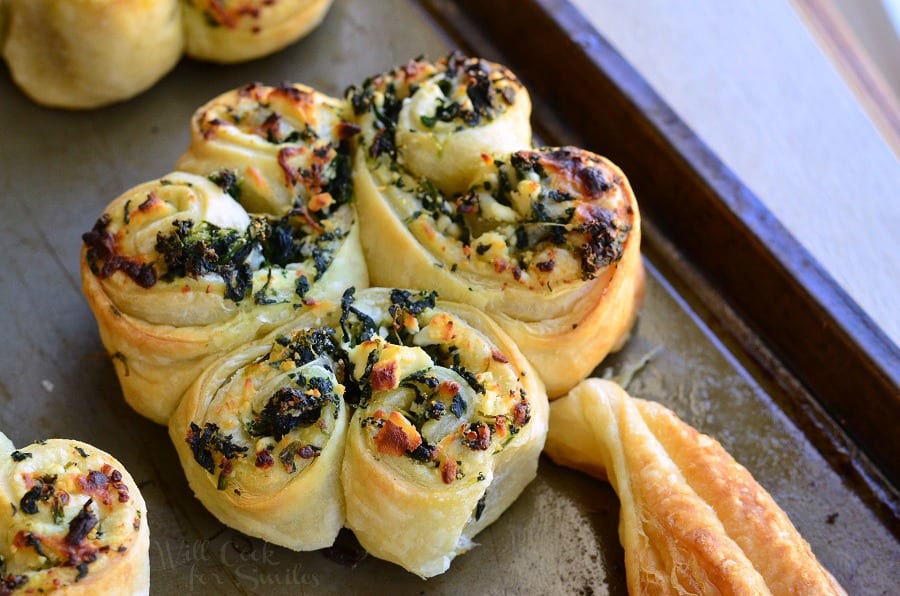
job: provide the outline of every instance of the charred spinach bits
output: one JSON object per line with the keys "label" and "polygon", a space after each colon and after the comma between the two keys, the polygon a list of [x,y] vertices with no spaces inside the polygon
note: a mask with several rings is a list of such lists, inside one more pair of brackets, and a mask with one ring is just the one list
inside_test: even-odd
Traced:
{"label": "charred spinach bits", "polygon": [[19,507],[22,512],[31,515],[38,514],[38,503],[50,503],[52,507],[58,507],[59,505],[54,485],[57,479],[56,476],[47,475],[33,480],[34,484],[23,496],[20,500]]}
{"label": "charred spinach bits", "polygon": [[78,546],[97,525],[99,521],[97,517],[91,510],[92,498],[88,500],[80,511],[69,523],[69,530],[65,538],[66,544],[73,547]]}
{"label": "charred spinach bits", "polygon": [[241,190],[239,184],[239,179],[237,174],[234,170],[226,169],[209,174],[209,180],[216,184],[226,192],[230,196],[236,200],[241,199]]}
{"label": "charred spinach bits", "polygon": [[329,379],[314,377],[308,379],[300,375],[296,380],[299,388],[285,387],[278,389],[267,402],[262,411],[248,426],[248,433],[253,437],[271,436],[278,442],[298,426],[312,424],[318,420],[323,406],[335,400],[333,385]]}
{"label": "charred spinach bits", "polygon": [[373,319],[352,305],[354,301],[355,287],[350,287],[342,294],[341,305],[340,327],[346,340],[350,341],[351,345],[356,345],[375,336],[378,330],[378,327]]}
{"label": "charred spinach bits", "polygon": [[[350,155],[350,146],[349,142],[345,140],[340,143],[337,151],[337,155],[330,166],[329,179],[323,190],[331,195],[336,205],[342,205],[350,202],[353,196],[352,175],[352,165]],[[357,126],[356,133],[359,130]]]}
{"label": "charred spinach bits", "polygon": [[102,279],[108,278],[117,271],[121,271],[130,277],[135,283],[144,288],[149,288],[155,286],[157,279],[157,273],[153,264],[140,262],[136,259],[119,254],[115,236],[107,229],[111,220],[110,214],[103,214],[97,221],[91,231],[82,235],[82,239],[87,250],[85,255],[89,268],[94,275]]}
{"label": "charred spinach bits", "polygon": [[578,230],[584,235],[584,242],[576,251],[581,260],[583,275],[584,279],[592,279],[599,271],[613,263],[621,260],[624,250],[624,245],[632,228],[618,220],[615,213],[609,210],[601,208],[596,208],[591,211],[592,218],[584,223]]}
{"label": "charred spinach bits", "polygon": [[208,222],[201,222],[197,224],[190,220],[176,220],[172,223],[174,230],[167,234],[157,233],[156,249],[168,267],[164,279],[168,281],[185,277],[195,278],[209,273],[219,274],[226,285],[225,297],[238,303],[245,298],[252,288],[252,274],[248,260],[253,248],[246,235],[234,229],[221,228]]}
{"label": "charred spinach bits", "polygon": [[330,266],[342,240],[347,234],[338,227],[329,232],[323,232],[320,224],[305,207],[294,207],[284,217],[278,218],[257,217],[253,220],[249,229],[249,235],[259,246],[266,264],[275,267],[284,268],[293,263],[300,263],[311,260],[318,278],[324,274]]}
{"label": "charred spinach bits", "polygon": [[197,424],[191,422],[185,441],[190,445],[195,461],[204,469],[212,475],[215,469],[215,454],[219,454],[224,460],[229,460],[242,455],[248,451],[247,447],[240,446],[233,443],[231,435],[222,435],[217,424],[207,422],[202,430]]}
{"label": "charred spinach bits", "polygon": [[463,109],[459,104],[451,103],[445,107],[445,113],[435,115],[436,119],[448,122],[458,117],[469,126],[476,126],[483,120],[492,121],[505,105],[513,105],[515,94],[511,87],[498,87],[493,84],[491,78],[492,70],[490,64],[478,58],[467,57],[460,52],[454,52],[447,57],[447,84],[442,89],[447,96],[452,88],[454,78],[465,81],[466,95],[471,103],[472,109]]}
{"label": "charred spinach bits", "polygon": [[[319,358],[326,357],[337,359],[342,355],[334,330],[330,328],[318,328],[303,331],[292,338],[282,336],[276,340],[286,348],[284,359],[291,359],[298,368]],[[281,365],[282,359],[271,364],[277,367]]]}
{"label": "charred spinach bits", "polygon": [[10,595],[23,586],[27,584],[28,580],[28,576],[9,574],[4,576],[0,576],[0,596]]}
{"label": "charred spinach bits", "polygon": [[23,452],[16,450],[11,453],[10,457],[16,462],[21,462],[27,459],[32,457],[32,454],[27,452]]}

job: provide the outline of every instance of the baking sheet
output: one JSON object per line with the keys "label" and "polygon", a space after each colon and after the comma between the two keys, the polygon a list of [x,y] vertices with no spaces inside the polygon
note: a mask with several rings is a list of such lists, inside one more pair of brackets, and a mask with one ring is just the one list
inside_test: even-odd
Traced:
{"label": "baking sheet", "polygon": [[[285,80],[302,82],[332,94],[341,94],[345,86],[421,54],[437,58],[450,47],[417,5],[402,1],[338,0],[322,27],[305,40],[277,56],[238,66],[223,67],[187,61],[147,93],[127,103],[92,112],[72,113],[37,108],[16,90],[4,69],[0,77],[0,307],[0,428],[19,446],[48,437],[76,438],[94,444],[120,458],[139,484],[150,509],[152,593],[342,593],[389,589],[391,593],[456,593],[474,590],[485,593],[625,593],[623,555],[617,539],[618,504],[608,485],[542,461],[538,478],[501,519],[477,537],[478,547],[455,561],[447,573],[425,582],[390,564],[363,555],[347,535],[329,552],[296,553],[251,539],[222,526],[192,497],[164,428],[140,418],[123,403],[112,366],[103,351],[92,316],[80,291],[78,260],[81,233],[89,230],[106,205],[125,189],[167,173],[189,142],[189,118],[195,109],[222,91],[256,80],[271,84]],[[652,264],[666,261],[665,252],[651,253],[648,295],[633,339],[624,351],[599,368],[623,369],[656,349],[654,358],[629,387],[633,394],[664,402],[697,428],[718,438],[777,499],[825,565],[851,593],[891,593],[900,578],[900,546],[888,525],[844,481],[780,407],[783,402],[764,378],[755,379]]]}

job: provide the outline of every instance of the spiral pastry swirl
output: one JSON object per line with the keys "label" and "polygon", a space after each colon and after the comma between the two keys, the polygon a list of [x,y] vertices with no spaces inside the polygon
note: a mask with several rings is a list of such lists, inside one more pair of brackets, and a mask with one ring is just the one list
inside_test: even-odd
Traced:
{"label": "spiral pastry swirl", "polygon": [[[354,174],[363,243],[373,284],[436,289],[443,297],[481,307],[494,317],[539,370],[551,396],[561,395],[589,373],[610,352],[622,346],[635,319],[644,288],[640,249],[640,218],[635,198],[625,175],[609,160],[575,147],[528,149],[527,94],[516,92],[515,79],[505,70],[478,60],[449,57],[443,78],[420,80],[418,73],[431,71],[420,63],[374,78],[347,94],[361,125]],[[445,77],[461,70],[462,81],[457,88]],[[428,103],[417,98],[429,88]],[[433,145],[433,153],[418,147]],[[453,116],[444,124],[445,113]]]}
{"label": "spiral pastry swirl", "polygon": [[0,432],[0,594],[39,593],[58,591],[68,594],[149,594],[149,535],[145,503],[134,481],[122,465],[111,456],[89,445],[77,441],[50,439],[16,451],[7,437]]}
{"label": "spiral pastry swirl", "polygon": [[397,164],[414,178],[427,177],[430,182],[446,193],[463,192],[481,168],[481,155],[508,152],[531,145],[530,111],[531,103],[527,91],[510,70],[495,63],[454,53],[434,63],[419,59],[391,71],[367,79],[361,86],[348,88],[347,97],[364,132],[356,167],[369,165],[369,169],[390,168]]}
{"label": "spiral pastry swirl", "polygon": [[444,571],[455,556],[473,546],[470,538],[495,520],[534,477],[547,428],[547,399],[541,381],[512,342],[488,317],[469,306],[438,302],[433,293],[380,289],[356,291],[351,287],[338,304],[320,303],[265,339],[230,353],[211,366],[188,392],[170,421],[170,433],[194,492],[221,521],[243,531],[298,550],[330,545],[342,524],[350,528],[369,552],[427,578]]}
{"label": "spiral pastry swirl", "polygon": [[310,308],[292,323],[292,329],[269,339],[241,347],[206,370],[190,388],[170,421],[170,432],[193,491],[206,507],[224,523],[246,533],[295,550],[311,550],[330,546],[343,524],[343,500],[339,478],[348,414],[343,397],[347,388],[338,380],[343,353],[334,331],[325,325],[324,316],[331,312],[330,303]]}
{"label": "spiral pastry swirl", "polygon": [[254,83],[218,96],[196,111],[191,122],[192,139],[189,149],[177,162],[176,169],[206,176],[214,175],[229,179],[229,191],[248,211],[280,215],[292,208],[304,209],[309,218],[324,227],[323,218],[340,211],[350,211],[347,205],[352,198],[349,139],[358,132],[358,127],[347,120],[346,104],[298,84],[272,87]]}
{"label": "spiral pastry swirl", "polygon": [[[92,230],[84,235],[81,267],[84,291],[97,319],[103,343],[113,358],[126,401],[141,414],[164,425],[186,388],[217,355],[263,335],[287,321],[301,305],[340,294],[346,282],[366,284],[367,275],[350,209],[328,219],[330,230],[323,233],[321,224],[309,220],[305,213],[292,210],[281,217],[249,215],[224,189],[210,180],[191,174],[176,172],[128,190],[109,205]],[[227,188],[229,181],[213,177]]]}
{"label": "spiral pastry swirl", "polygon": [[359,389],[352,398],[356,410],[350,423],[342,473],[346,504],[346,524],[369,552],[426,578],[444,572],[456,555],[474,546],[470,538],[495,520],[513,502],[536,473],[537,459],[547,430],[547,401],[543,385],[513,342],[486,316],[469,306],[434,301],[434,293],[374,289],[362,292],[351,304],[352,295],[345,294],[340,324],[348,353],[350,382]]}
{"label": "spiral pastry swirl", "polygon": [[589,378],[551,406],[551,428],[545,449],[553,461],[610,481],[621,502],[619,536],[624,548],[628,589],[631,594],[842,594],[846,593],[814,555],[809,546],[766,490],[711,437],[702,435],[662,405],[630,397],[619,385],[609,381]]}

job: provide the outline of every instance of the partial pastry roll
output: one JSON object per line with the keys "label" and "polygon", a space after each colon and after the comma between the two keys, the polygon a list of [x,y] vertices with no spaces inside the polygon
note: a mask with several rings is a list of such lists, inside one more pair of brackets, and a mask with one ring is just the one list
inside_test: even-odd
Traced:
{"label": "partial pastry roll", "polygon": [[72,440],[52,439],[16,450],[6,436],[0,433],[0,594],[28,594],[58,591],[68,594],[149,594],[149,534],[145,503],[134,481],[122,465],[111,456],[87,444]]}
{"label": "partial pastry roll", "polygon": [[842,588],[818,561],[808,545],[769,494],[713,438],[701,434],[677,418],[675,414],[657,403],[631,398],[617,383],[589,378],[551,406],[551,424],[545,452],[556,462],[610,481],[621,502],[619,533],[625,552],[629,592],[635,594],[690,594],[705,593],[766,594],[845,594]]}
{"label": "partial pastry roll", "polygon": [[183,46],[181,0],[5,0],[7,38],[3,46],[3,54],[16,84],[34,101],[46,106],[77,109],[97,107],[130,98],[150,87],[174,66],[181,57]]}
{"label": "partial pastry roll", "polygon": [[280,214],[292,208],[303,209],[312,218],[318,220],[323,213],[337,212],[352,219],[352,210],[347,204],[351,197],[349,138],[358,132],[358,127],[348,121],[346,104],[303,85],[293,84],[273,87],[255,83],[222,94],[197,110],[191,120],[191,145],[176,165],[176,169],[206,176],[230,177],[228,192],[250,212]]}
{"label": "partial pastry roll", "polygon": [[335,203],[313,216],[292,210],[281,216],[250,215],[227,193],[234,179],[224,175],[208,178],[177,172],[127,191],[108,206],[91,231],[85,234],[81,263],[83,289],[98,322],[102,340],[115,365],[126,401],[141,414],[164,425],[186,389],[217,355],[266,334],[287,321],[304,302],[337,296],[347,283],[367,284],[367,277],[351,206]]}
{"label": "partial pastry roll", "polygon": [[375,77],[347,93],[361,127],[354,170],[363,245],[374,284],[436,289],[443,297],[485,309],[516,342],[541,375],[552,398],[562,394],[591,372],[609,352],[620,348],[628,336],[643,297],[644,277],[640,254],[640,218],[635,197],[624,174],[608,160],[575,147],[530,149],[530,102],[527,94],[509,70],[486,61],[454,54],[433,65],[419,61]]}
{"label": "partial pastry roll", "polygon": [[343,498],[339,479],[348,414],[344,399],[346,388],[336,376],[342,371],[342,353],[335,331],[328,326],[328,315],[334,313],[329,302],[304,311],[289,329],[265,340],[242,346],[212,365],[193,384],[169,422],[169,430],[186,475],[196,496],[220,521],[243,532],[295,550],[311,550],[330,546],[343,524]]}
{"label": "partial pastry roll", "polygon": [[347,524],[367,551],[421,576],[430,577],[446,571],[455,556],[475,546],[472,537],[498,518],[535,476],[538,458],[547,430],[547,398],[541,381],[509,337],[484,314],[465,305],[436,301],[434,293],[375,289],[344,296],[340,323],[348,354],[348,374],[359,391],[354,397],[356,410],[350,424],[342,474],[347,510]]}
{"label": "partial pastry roll", "polygon": [[328,10],[332,0],[183,0],[186,52],[192,58],[223,63],[232,63],[254,59],[273,53],[300,39],[320,24]]}

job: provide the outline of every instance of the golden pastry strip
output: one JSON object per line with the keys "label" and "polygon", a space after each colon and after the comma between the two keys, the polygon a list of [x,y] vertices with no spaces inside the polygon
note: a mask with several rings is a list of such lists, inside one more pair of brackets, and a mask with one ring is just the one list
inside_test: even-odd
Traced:
{"label": "golden pastry strip", "polygon": [[843,590],[817,560],[808,545],[767,492],[713,439],[696,431],[659,404],[629,397],[616,383],[590,378],[551,406],[551,426],[545,450],[554,461],[609,480],[621,501],[619,535],[625,549],[628,584],[630,593],[756,593],[843,594]]}

